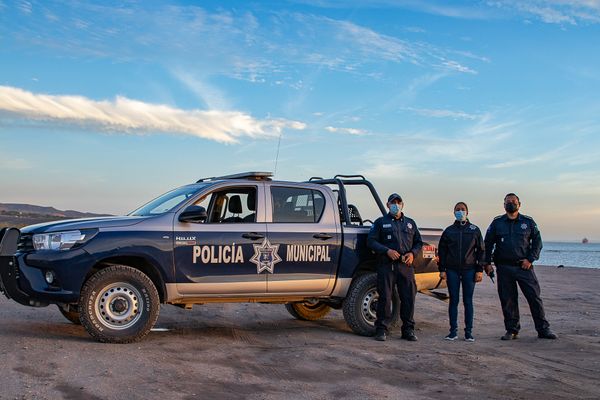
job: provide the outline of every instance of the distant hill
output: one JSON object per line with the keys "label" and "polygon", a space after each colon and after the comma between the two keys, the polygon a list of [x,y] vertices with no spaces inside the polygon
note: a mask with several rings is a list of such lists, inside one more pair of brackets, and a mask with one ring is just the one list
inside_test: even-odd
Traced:
{"label": "distant hill", "polygon": [[82,218],[89,218],[107,216],[111,214],[99,214],[75,211],[73,210],[59,210],[53,207],[39,206],[27,204],[5,203],[0,203],[0,227],[16,227],[18,228],[29,225],[59,220]]}

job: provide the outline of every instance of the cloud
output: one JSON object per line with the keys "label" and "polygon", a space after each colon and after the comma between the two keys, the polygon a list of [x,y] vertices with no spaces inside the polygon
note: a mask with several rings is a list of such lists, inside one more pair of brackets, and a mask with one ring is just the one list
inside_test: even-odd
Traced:
{"label": "cloud", "polygon": [[119,96],[113,101],[96,101],[80,96],[36,94],[14,87],[0,86],[0,111],[23,118],[33,120],[54,121],[60,123],[96,126],[111,131],[126,133],[149,133],[156,132],[188,135],[225,143],[236,143],[240,137],[265,138],[278,136],[284,129],[302,130],[307,126],[302,122],[280,119],[272,119],[258,120],[247,114],[239,111],[195,110],[185,110],[163,105],[146,103]]}
{"label": "cloud", "polygon": [[488,1],[489,6],[515,11],[520,14],[524,14],[528,16],[536,18],[546,23],[553,24],[560,24],[577,25],[580,23],[600,23],[600,1],[596,0],[497,0],[495,1]]}
{"label": "cloud", "polygon": [[477,120],[482,116],[475,114],[469,114],[462,111],[456,111],[441,109],[421,109],[409,107],[404,108],[404,110],[411,111],[419,115],[427,117],[438,118],[450,118],[454,119]]}
{"label": "cloud", "polygon": [[0,153],[0,169],[5,170],[28,170],[33,168],[32,164],[28,161],[22,158],[12,158],[8,155]]}
{"label": "cloud", "polygon": [[369,134],[365,130],[353,128],[348,128],[338,127],[328,126],[324,128],[329,132],[336,133],[341,133],[360,136]]}
{"label": "cloud", "polygon": [[[437,70],[464,73],[476,73],[473,65],[485,58],[457,49],[435,46],[422,40],[418,41],[384,33],[349,21],[311,14],[259,9],[253,13],[240,9],[210,11],[194,5],[163,5],[159,3],[151,7],[144,7],[139,2],[112,3],[62,2],[49,0],[42,5],[34,1],[36,11],[19,23],[5,27],[6,35],[17,41],[20,46],[30,45],[58,56],[81,56],[110,59],[119,62],[146,62],[161,65],[171,71],[201,70],[204,83],[213,76],[225,76],[254,83],[279,83],[292,86],[302,79],[305,73],[299,67],[317,67],[352,74],[368,75],[373,73],[374,65],[391,63],[400,64],[407,63]],[[6,15],[19,12],[11,7]],[[72,15],[78,18],[62,17]]]}

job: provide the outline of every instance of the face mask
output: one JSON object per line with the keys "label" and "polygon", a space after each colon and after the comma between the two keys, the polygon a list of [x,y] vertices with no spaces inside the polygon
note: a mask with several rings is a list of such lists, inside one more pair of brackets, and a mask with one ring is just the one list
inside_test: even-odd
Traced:
{"label": "face mask", "polygon": [[517,211],[518,209],[518,205],[514,203],[506,203],[505,206],[505,210],[509,213],[513,213]]}
{"label": "face mask", "polygon": [[467,213],[466,211],[458,210],[460,211],[455,211],[454,213],[456,220],[461,221],[466,221],[467,217]]}
{"label": "face mask", "polygon": [[400,205],[394,203],[390,205],[390,212],[391,214],[396,216],[399,215],[402,209],[401,209]]}

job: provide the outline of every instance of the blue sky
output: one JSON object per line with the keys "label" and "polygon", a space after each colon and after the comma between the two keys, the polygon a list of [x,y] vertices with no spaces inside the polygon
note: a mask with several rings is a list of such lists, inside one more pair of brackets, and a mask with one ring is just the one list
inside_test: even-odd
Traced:
{"label": "blue sky", "polygon": [[277,179],[298,180],[341,173],[361,173],[372,179],[382,196],[396,190],[404,196],[407,213],[423,226],[443,227],[452,222],[452,205],[461,199],[470,205],[471,220],[485,229],[494,216],[502,213],[502,196],[512,190],[520,195],[524,213],[535,217],[546,240],[600,240],[600,0],[529,0],[454,2],[403,0],[343,1],[327,0],[240,2],[149,1],[103,2],[0,0],[0,202],[19,202],[96,212],[125,213],[168,189],[205,177],[250,170],[274,170],[278,144],[281,140],[276,171]]}

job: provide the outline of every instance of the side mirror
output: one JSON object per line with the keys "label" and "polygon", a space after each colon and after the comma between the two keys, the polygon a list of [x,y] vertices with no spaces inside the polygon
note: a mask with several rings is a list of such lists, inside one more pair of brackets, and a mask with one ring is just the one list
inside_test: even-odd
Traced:
{"label": "side mirror", "polygon": [[192,205],[185,209],[179,216],[179,221],[184,222],[197,222],[195,223],[204,222],[208,218],[207,213],[205,208],[201,206]]}

